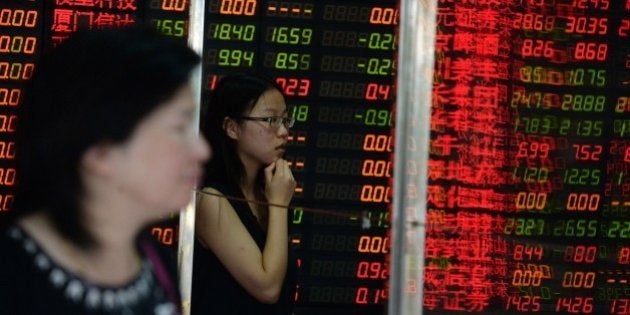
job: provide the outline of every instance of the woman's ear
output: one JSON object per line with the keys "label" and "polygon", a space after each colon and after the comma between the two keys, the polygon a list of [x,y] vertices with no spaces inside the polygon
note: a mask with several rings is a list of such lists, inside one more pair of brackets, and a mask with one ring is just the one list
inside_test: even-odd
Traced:
{"label": "woman's ear", "polygon": [[97,144],[90,147],[85,151],[81,159],[81,164],[82,168],[88,171],[98,174],[105,174],[110,173],[113,167],[112,154],[112,145],[103,143]]}
{"label": "woman's ear", "polygon": [[223,128],[225,131],[228,137],[234,140],[238,140],[238,125],[236,121],[228,117],[225,117],[223,123]]}

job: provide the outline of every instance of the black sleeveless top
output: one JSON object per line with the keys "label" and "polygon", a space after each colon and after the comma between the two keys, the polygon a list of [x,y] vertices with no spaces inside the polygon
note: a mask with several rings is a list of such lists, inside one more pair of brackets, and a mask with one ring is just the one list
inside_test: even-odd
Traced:
{"label": "black sleeveless top", "polygon": [[[114,315],[137,314],[170,315],[181,314],[181,302],[177,288],[177,269],[168,252],[152,239],[145,239],[147,247],[152,247],[151,254],[139,247],[143,256],[141,270],[137,277],[125,285],[117,286],[105,286],[96,284],[56,263],[52,257],[25,231],[17,225],[12,225],[0,231],[0,314],[22,315],[45,314],[84,315]],[[159,273],[169,278],[168,283],[161,282]],[[177,296],[169,297],[169,291]]]}
{"label": "black sleeveless top", "polygon": [[[288,266],[280,297],[276,304],[267,304],[259,302],[244,289],[240,285],[216,257],[213,252],[203,247],[196,238],[194,250],[191,303],[191,315],[288,315],[292,313],[297,274],[297,261],[290,248],[288,255]],[[266,234],[251,211],[246,201],[229,200],[241,221],[262,252],[265,244]],[[238,189],[230,189],[224,185],[213,184],[210,186],[228,196],[244,199],[242,192]]]}

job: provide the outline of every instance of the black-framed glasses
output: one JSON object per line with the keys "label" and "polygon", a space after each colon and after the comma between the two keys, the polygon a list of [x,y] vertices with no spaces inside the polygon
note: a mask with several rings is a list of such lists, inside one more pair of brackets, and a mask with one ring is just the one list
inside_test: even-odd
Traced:
{"label": "black-framed glasses", "polygon": [[241,116],[236,117],[231,118],[238,119],[267,122],[270,127],[278,128],[283,125],[286,129],[292,128],[295,122],[295,118],[291,117],[274,116],[270,117],[255,117]]}

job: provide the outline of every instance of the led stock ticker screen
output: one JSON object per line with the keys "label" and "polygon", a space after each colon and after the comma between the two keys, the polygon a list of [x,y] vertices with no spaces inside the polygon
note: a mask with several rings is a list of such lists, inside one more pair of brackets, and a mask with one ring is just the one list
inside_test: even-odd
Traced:
{"label": "led stock ticker screen", "polygon": [[0,215],[7,213],[12,209],[14,199],[13,190],[16,180],[17,172],[15,168],[15,141],[14,136],[18,118],[15,111],[22,101],[23,97],[23,86],[32,76],[35,66],[35,61],[39,55],[42,28],[41,19],[41,11],[36,4],[30,7],[10,6],[0,5],[0,137]]}
{"label": "led stock ticker screen", "polygon": [[[243,70],[264,72],[276,80],[287,97],[290,113],[297,121],[290,134],[290,149],[286,156],[298,181],[291,220],[291,245],[299,258],[300,272],[296,297],[296,314],[383,314],[386,297],[387,266],[385,259],[389,246],[387,235],[391,169],[390,154],[394,148],[391,134],[393,90],[398,9],[396,1],[291,1],[207,0],[205,10],[203,69],[204,98],[222,75]],[[166,35],[186,40],[189,30],[188,12],[190,4],[187,0],[80,0],[55,0],[47,1],[11,0],[0,4],[0,148],[2,200],[0,204],[3,213],[11,212],[12,193],[16,175],[11,163],[14,159],[12,136],[18,118],[13,113],[22,100],[22,88],[37,67],[36,60],[43,50],[53,47],[80,29],[93,29],[147,22]],[[161,242],[176,249],[178,232],[177,217],[166,223],[152,227],[152,234]]]}
{"label": "led stock ticker screen", "polygon": [[630,25],[630,1],[586,0],[524,0],[520,1],[440,1],[437,15],[436,56],[431,126],[424,296],[424,309],[430,314],[469,312],[500,314],[534,313],[589,314],[630,314],[630,182],[627,177],[630,166],[630,108],[628,102],[630,78],[630,48],[627,44]]}
{"label": "led stock ticker screen", "polygon": [[390,155],[393,149],[392,124],[392,108],[396,67],[395,52],[397,41],[398,4],[394,1],[304,1],[208,0],[206,4],[204,47],[204,86],[208,94],[222,75],[242,71],[262,72],[273,77],[283,89],[291,116],[297,120],[289,135],[289,149],[286,155],[298,183],[294,197],[290,238],[292,247],[299,259],[300,277],[296,298],[297,314],[320,314],[327,311],[336,314],[383,314],[387,293],[385,286],[389,274],[385,257],[390,247],[387,232],[389,218],[388,209],[392,166]]}
{"label": "led stock ticker screen", "polygon": [[[477,313],[496,314],[538,313],[547,314],[630,314],[630,135],[630,44],[630,0],[535,0],[483,1],[447,0],[438,2],[429,157],[424,283],[408,282],[403,291],[413,295],[423,286],[425,314]],[[286,156],[299,183],[294,196],[290,232],[291,245],[301,263],[295,314],[384,314],[388,297],[389,207],[391,202],[395,80],[397,61],[399,1],[332,1],[206,0],[204,33],[203,80],[205,98],[222,75],[245,70],[269,73],[283,88],[295,126],[290,132],[290,146]],[[14,112],[21,103],[24,83],[29,80],[42,49],[53,46],[80,28],[94,28],[142,22],[149,23],[165,34],[187,40],[189,2],[185,0],[82,0],[11,0],[0,5],[0,214],[11,211],[15,180],[13,135],[18,119]],[[170,224],[153,227],[153,235],[164,244],[177,245],[177,219]]]}

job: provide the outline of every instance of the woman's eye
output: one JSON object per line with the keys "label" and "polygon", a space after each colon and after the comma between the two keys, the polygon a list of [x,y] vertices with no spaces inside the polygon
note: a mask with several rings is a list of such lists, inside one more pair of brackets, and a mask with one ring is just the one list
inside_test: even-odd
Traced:
{"label": "woman's eye", "polygon": [[178,124],[174,126],[174,130],[177,132],[182,133],[186,133],[190,131],[191,129],[191,125],[189,124]]}

